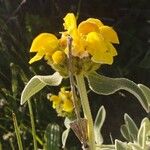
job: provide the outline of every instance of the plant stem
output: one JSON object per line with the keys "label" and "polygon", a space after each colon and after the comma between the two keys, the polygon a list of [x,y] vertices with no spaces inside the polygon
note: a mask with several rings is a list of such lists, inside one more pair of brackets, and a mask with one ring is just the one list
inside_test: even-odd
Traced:
{"label": "plant stem", "polygon": [[77,136],[82,144],[83,150],[85,146],[86,148],[87,143],[86,132],[84,130],[83,123],[82,125],[82,120],[80,114],[80,109],[78,103],[78,98],[77,98],[75,85],[73,71],[73,64],[72,49],[72,40],[73,40],[71,36],[68,36],[67,42],[67,46],[69,51],[68,56],[68,64],[69,70],[68,68],[69,73],[70,83],[72,94],[72,98],[75,112],[77,120],[76,118],[77,127],[78,126],[79,128],[78,129],[80,133],[80,134],[79,136],[76,130],[78,130],[74,128],[75,135],[76,133],[77,135]]}
{"label": "plant stem", "polygon": [[2,150],[2,145],[0,141],[0,150]]}
{"label": "plant stem", "polygon": [[80,95],[82,108],[83,108],[84,115],[85,117],[88,121],[88,139],[90,150],[94,150],[96,149],[95,144],[95,139],[94,132],[93,121],[91,112],[88,99],[86,88],[83,74],[78,74],[80,75],[76,75],[77,85],[78,90]]}
{"label": "plant stem", "polygon": [[[12,114],[13,120],[16,136],[17,138],[18,148],[19,150],[23,150],[23,147],[20,134],[20,129],[19,129],[17,121],[16,116],[13,112]],[[14,148],[12,142],[13,141],[9,141],[12,143],[10,143],[12,147],[13,148]]]}
{"label": "plant stem", "polygon": [[83,0],[79,0],[77,10],[76,16],[76,20],[78,20],[80,14],[81,2]]}
{"label": "plant stem", "polygon": [[35,150],[39,149],[37,147],[36,134],[35,126],[33,113],[32,106],[30,100],[28,100],[28,104],[30,116],[32,129],[32,133],[34,146],[34,150]]}

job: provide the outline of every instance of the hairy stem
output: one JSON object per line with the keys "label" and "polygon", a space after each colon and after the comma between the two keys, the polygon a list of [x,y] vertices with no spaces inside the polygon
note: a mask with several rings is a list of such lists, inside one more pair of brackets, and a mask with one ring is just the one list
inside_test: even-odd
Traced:
{"label": "hairy stem", "polygon": [[88,99],[86,88],[83,74],[78,74],[80,75],[76,75],[77,85],[77,86],[81,100],[81,103],[83,110],[85,118],[88,120],[88,138],[89,146],[90,150],[94,150],[96,149],[95,146],[95,139],[94,132],[93,121],[91,112]]}

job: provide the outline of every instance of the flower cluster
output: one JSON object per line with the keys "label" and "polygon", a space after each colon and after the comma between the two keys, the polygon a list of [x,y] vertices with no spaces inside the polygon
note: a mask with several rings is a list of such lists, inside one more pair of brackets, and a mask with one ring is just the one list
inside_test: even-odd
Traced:
{"label": "flower cluster", "polygon": [[50,101],[54,102],[53,103],[52,107],[57,110],[58,116],[66,117],[67,115],[68,117],[73,115],[74,109],[73,103],[72,100],[72,92],[68,91],[65,90],[65,88],[61,88],[60,93],[59,91],[58,95],[51,95],[47,98],[51,100]]}
{"label": "flower cluster", "polygon": [[[77,26],[77,22],[75,17],[73,13],[69,13],[65,16],[64,21],[64,27],[65,31],[61,33],[61,38],[59,39],[54,35],[50,33],[42,33],[39,35],[33,40],[30,52],[36,52],[36,55],[30,60],[30,64],[43,58],[54,68],[60,68],[60,65],[64,70],[64,65],[66,68],[66,62],[68,54],[67,44],[67,40],[68,36],[71,36],[73,40],[72,42],[71,53],[75,60],[76,59],[81,61],[86,59],[89,61],[90,59],[91,64],[109,64],[109,65],[113,63],[113,57],[117,55],[117,52],[115,48],[112,44],[119,44],[118,36],[117,35],[115,31],[110,27],[105,25],[99,20],[94,18],[90,18],[82,22]],[[82,67],[85,64],[81,64]]]}

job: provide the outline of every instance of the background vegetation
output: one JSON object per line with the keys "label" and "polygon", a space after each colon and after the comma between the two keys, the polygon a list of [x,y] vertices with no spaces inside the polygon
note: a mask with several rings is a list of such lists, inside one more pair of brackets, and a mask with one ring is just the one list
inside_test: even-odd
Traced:
{"label": "background vegetation", "polygon": [[[20,106],[20,96],[24,86],[31,77],[36,74],[40,74],[44,75],[53,73],[53,70],[43,61],[37,62],[32,65],[27,64],[30,58],[29,49],[32,41],[35,36],[42,32],[50,32],[55,34],[62,30],[63,17],[69,12],[79,13],[79,22],[87,18],[92,17],[98,18],[106,24],[113,26],[119,36],[120,44],[117,48],[118,50],[118,54],[113,65],[111,66],[104,65],[99,72],[110,77],[126,77],[138,83],[141,83],[150,86],[150,79],[149,81],[150,72],[150,4],[149,0],[115,0],[117,1],[109,0],[39,0],[14,0],[0,0],[0,144],[3,149],[18,149],[13,125],[12,112],[15,113],[18,123],[21,129],[21,133],[24,147],[27,149],[33,149],[30,118],[27,104]],[[104,137],[105,143],[112,143],[111,139],[119,138],[122,139],[121,135],[119,131],[120,126],[123,122],[123,114],[126,112],[139,124],[141,120],[146,114],[136,99],[124,90],[110,96],[99,96],[90,92],[91,105],[94,117],[101,104],[105,106],[107,113],[106,121],[104,124],[102,133]],[[63,131],[63,118],[59,118],[51,106],[51,104],[46,98],[48,92],[55,93],[59,89],[46,87],[42,92],[33,97],[34,100],[32,104],[36,127],[36,131],[39,138],[38,143],[38,147],[40,148],[44,141],[44,135],[46,128],[49,123],[57,123]],[[75,147],[76,143],[73,143],[68,140],[69,147]],[[73,134],[69,136],[74,136]]]}

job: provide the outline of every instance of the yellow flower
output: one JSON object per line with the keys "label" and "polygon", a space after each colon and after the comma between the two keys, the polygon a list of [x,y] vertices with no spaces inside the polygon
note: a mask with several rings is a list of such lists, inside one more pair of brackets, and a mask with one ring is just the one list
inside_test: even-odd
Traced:
{"label": "yellow flower", "polygon": [[64,29],[68,31],[69,34],[72,34],[73,31],[74,33],[76,29],[77,30],[76,18],[75,17],[73,13],[68,13],[64,18],[64,22],[63,26],[64,24]]}
{"label": "yellow flower", "polygon": [[59,97],[62,99],[63,103],[62,107],[65,112],[72,112],[74,107],[73,108],[72,96],[72,92],[68,91],[67,91],[63,88],[61,88],[61,91],[59,93]]}
{"label": "yellow flower", "polygon": [[49,100],[53,102],[53,106],[52,106],[54,109],[59,105],[61,104],[61,100],[59,96],[53,95],[49,98],[51,99]]}
{"label": "yellow flower", "polygon": [[59,91],[58,95],[52,95],[49,97],[50,101],[54,102],[53,103],[52,108],[53,106],[54,110],[55,108],[59,116],[65,116],[72,113],[74,109],[73,103],[72,100],[72,92],[70,91],[66,91],[65,88],[61,88],[60,93]]}
{"label": "yellow flower", "polygon": [[73,50],[72,55],[77,56],[81,58],[84,56],[88,56],[87,53],[87,52],[92,56],[91,60],[94,62],[102,64],[112,64],[113,62],[113,57],[117,55],[117,51],[116,50],[112,44],[113,43],[119,44],[118,36],[117,35],[115,31],[111,27],[103,25],[103,23],[99,20],[94,18],[90,18],[85,21],[81,22],[77,28],[75,17],[72,13],[68,13],[64,19],[65,23],[64,24],[65,28],[68,32],[68,33],[73,39]]}
{"label": "yellow flower", "polygon": [[85,35],[86,36],[87,46],[87,50],[92,56],[91,60],[97,63],[104,64],[112,64],[113,62],[113,57],[117,55],[117,51],[116,50],[112,44],[113,43],[119,44],[119,41],[116,32],[111,27],[103,25],[103,23],[99,20],[94,18],[90,18],[85,21],[84,21],[79,24],[78,31],[79,31],[81,35]]}
{"label": "yellow flower", "polygon": [[[68,13],[64,18],[64,26],[65,32],[61,32],[62,35],[60,39],[59,39],[54,35],[50,33],[43,33],[37,36],[33,41],[31,47],[30,52],[34,52],[37,54],[30,60],[30,64],[43,58],[47,61],[51,66],[57,70],[59,70],[61,63],[65,62],[67,61],[62,61],[67,57],[64,55],[68,55],[67,40],[69,35],[73,38],[72,44],[72,55],[81,59],[85,57],[86,59],[86,57],[90,58],[92,63],[101,64],[112,64],[113,62],[113,57],[117,55],[117,52],[113,44],[119,44],[119,42],[117,34],[114,30],[114,29],[110,27],[105,25],[98,19],[94,18],[90,18],[84,21],[82,21],[77,27],[77,22],[74,14],[72,13]],[[61,65],[65,67],[65,64]]]}
{"label": "yellow flower", "polygon": [[[85,46],[84,48],[85,42],[81,37],[80,37],[78,32],[77,27],[76,19],[73,13],[69,13],[65,16],[64,20],[64,24],[63,24],[65,29],[68,31],[64,33],[68,36],[69,35],[73,38],[72,47],[72,54],[73,56],[77,56],[81,58],[83,57],[85,50]],[[66,34],[67,33],[69,34]]]}
{"label": "yellow flower", "polygon": [[55,35],[48,33],[42,33],[38,35],[33,41],[31,47],[30,52],[36,52],[36,54],[29,62],[30,64],[43,58],[43,56],[51,56],[56,50],[56,49],[58,46],[59,41]]}
{"label": "yellow flower", "polygon": [[68,99],[66,99],[63,104],[63,109],[64,111],[70,113],[68,112],[72,112],[74,108],[73,105],[72,101],[71,101]]}

